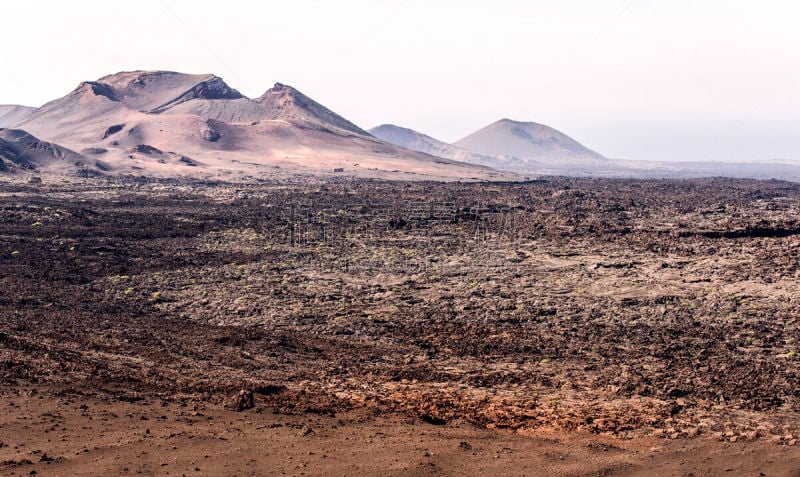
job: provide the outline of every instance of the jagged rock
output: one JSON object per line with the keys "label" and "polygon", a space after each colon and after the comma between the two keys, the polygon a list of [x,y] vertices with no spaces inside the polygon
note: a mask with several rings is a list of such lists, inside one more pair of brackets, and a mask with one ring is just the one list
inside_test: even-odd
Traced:
{"label": "jagged rock", "polygon": [[239,393],[232,397],[228,407],[233,410],[239,412],[254,408],[255,406],[254,396],[252,392],[248,390],[240,390]]}
{"label": "jagged rock", "polygon": [[102,139],[105,139],[112,135],[117,133],[123,129],[125,125],[126,124],[117,124],[119,125],[114,125],[107,128],[102,137]]}

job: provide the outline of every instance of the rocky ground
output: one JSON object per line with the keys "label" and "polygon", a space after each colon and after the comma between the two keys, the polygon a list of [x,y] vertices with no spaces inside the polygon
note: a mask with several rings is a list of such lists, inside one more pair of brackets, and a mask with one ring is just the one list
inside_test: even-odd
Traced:
{"label": "rocky ground", "polygon": [[800,467],[799,384],[800,185],[739,180],[649,181],[555,179],[519,184],[388,183],[365,181],[239,184],[133,180],[62,182],[46,178],[43,184],[0,183],[0,471],[5,475],[97,473],[98,469],[145,474],[413,474],[490,472],[520,475],[542,468],[555,475],[639,475],[647,468],[665,474],[789,475]]}

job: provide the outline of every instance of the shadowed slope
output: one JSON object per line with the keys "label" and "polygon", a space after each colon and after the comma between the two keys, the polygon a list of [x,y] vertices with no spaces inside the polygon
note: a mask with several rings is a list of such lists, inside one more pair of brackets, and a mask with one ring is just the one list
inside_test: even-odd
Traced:
{"label": "shadowed slope", "polygon": [[22,130],[8,129],[0,129],[0,170],[7,170],[11,168],[18,168],[31,170],[45,167],[58,169],[89,168],[95,170],[106,168],[102,162],[89,160],[83,156],[71,150],[49,142],[43,141]]}

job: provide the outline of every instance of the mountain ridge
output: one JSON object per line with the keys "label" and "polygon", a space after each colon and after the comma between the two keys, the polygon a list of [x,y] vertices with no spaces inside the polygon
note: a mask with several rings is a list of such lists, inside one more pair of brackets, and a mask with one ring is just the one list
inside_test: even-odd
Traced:
{"label": "mountain ridge", "polygon": [[[280,170],[314,173],[335,171],[367,177],[478,179],[509,176],[488,168],[435,157],[383,142],[293,87],[278,82],[255,100],[248,98],[213,74],[192,75],[168,71],[138,71],[107,75],[95,81],[85,81],[65,96],[51,101],[10,125],[75,151],[92,151],[91,155],[100,157],[115,171],[162,174],[195,174],[218,171],[267,174]],[[191,162],[191,172],[185,166]]]}

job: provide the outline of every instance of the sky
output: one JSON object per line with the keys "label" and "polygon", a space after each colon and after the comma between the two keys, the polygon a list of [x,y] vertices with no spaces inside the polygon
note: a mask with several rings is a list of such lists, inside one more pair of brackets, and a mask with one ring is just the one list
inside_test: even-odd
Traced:
{"label": "sky", "polygon": [[39,105],[68,93],[80,83],[119,71],[153,69],[216,74],[246,95],[256,98],[276,82],[288,83],[364,128],[392,122],[452,142],[501,118],[540,122],[556,128],[608,157],[645,160],[800,160],[800,2],[793,0],[492,0],[332,0],[253,1],[143,0],[124,2],[85,0],[28,0],[4,3],[0,33],[0,104]]}

